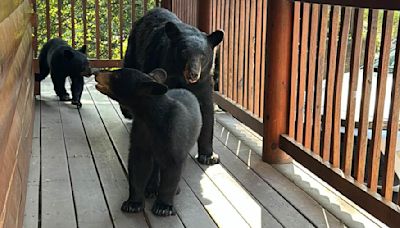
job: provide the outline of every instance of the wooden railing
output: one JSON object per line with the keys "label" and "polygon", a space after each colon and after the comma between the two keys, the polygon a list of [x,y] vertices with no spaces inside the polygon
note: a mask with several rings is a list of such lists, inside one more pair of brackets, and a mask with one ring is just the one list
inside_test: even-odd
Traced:
{"label": "wooden railing", "polygon": [[[400,59],[399,12],[386,9],[400,9],[400,3],[393,1],[348,1],[332,0],[323,2],[337,5],[329,5],[302,3],[298,1],[294,2],[292,55],[291,92],[289,103],[290,107],[288,135],[282,136],[280,145],[282,149],[344,194],[386,223],[391,225],[400,224],[400,197],[393,199],[393,188],[396,171],[400,177],[400,163],[395,164],[397,146],[400,99]],[[358,8],[341,6],[346,4],[352,6],[380,8],[384,10]]]}

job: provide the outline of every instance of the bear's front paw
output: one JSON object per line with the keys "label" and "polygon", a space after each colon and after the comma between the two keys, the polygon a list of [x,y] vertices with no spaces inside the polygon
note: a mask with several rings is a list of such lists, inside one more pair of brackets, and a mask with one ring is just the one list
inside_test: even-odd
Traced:
{"label": "bear's front paw", "polygon": [[156,200],[153,205],[152,210],[153,214],[157,215],[158,216],[168,216],[175,215],[176,213],[176,211],[173,205],[169,205],[162,202],[158,200]]}
{"label": "bear's front paw", "polygon": [[62,101],[70,101],[71,100],[71,96],[70,98],[69,94],[67,94],[59,96],[59,100]]}
{"label": "bear's front paw", "polygon": [[82,103],[79,101],[72,100],[72,104],[77,106],[77,108],[81,108],[82,107]]}
{"label": "bear's front paw", "polygon": [[128,213],[135,213],[142,212],[144,210],[144,206],[143,202],[135,202],[128,200],[122,203],[121,210]]}
{"label": "bear's front paw", "polygon": [[198,155],[197,160],[200,163],[206,165],[210,165],[219,164],[220,162],[219,156],[218,155],[213,153],[212,155]]}

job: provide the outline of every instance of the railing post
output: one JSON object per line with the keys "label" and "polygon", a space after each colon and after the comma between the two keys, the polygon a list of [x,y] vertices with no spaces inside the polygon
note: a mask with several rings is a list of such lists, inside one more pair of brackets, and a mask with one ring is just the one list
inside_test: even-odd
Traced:
{"label": "railing post", "polygon": [[267,40],[266,51],[267,55],[266,60],[267,74],[265,75],[264,110],[264,115],[263,119],[264,127],[263,152],[263,161],[270,163],[286,163],[291,161],[291,157],[279,149],[279,136],[284,133],[288,132],[289,97],[290,87],[291,57],[291,46],[293,26],[293,3],[289,0],[269,0],[267,12]]}
{"label": "railing post", "polygon": [[197,3],[197,17],[198,29],[206,33],[210,33],[211,31],[211,6],[212,8],[211,0],[198,0]]}

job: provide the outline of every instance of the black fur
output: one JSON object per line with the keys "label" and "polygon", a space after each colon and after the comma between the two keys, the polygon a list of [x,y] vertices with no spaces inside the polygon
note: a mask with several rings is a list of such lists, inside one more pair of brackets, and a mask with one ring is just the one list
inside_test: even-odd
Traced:
{"label": "black fur", "polygon": [[61,101],[66,101],[71,99],[65,88],[65,83],[66,77],[70,76],[72,83],[71,88],[72,96],[72,104],[77,105],[77,107],[81,107],[82,105],[80,101],[83,89],[84,81],[83,76],[89,76],[91,72],[86,54],[86,44],[78,50],[75,50],[71,47],[64,40],[57,38],[55,38],[48,41],[41,50],[39,56],[39,65],[40,73],[35,75],[35,81],[42,81],[50,72],[55,92]]}
{"label": "black fur", "polygon": [[[129,199],[123,203],[121,209],[126,212],[138,212],[143,210],[145,195],[152,194],[157,197],[152,209],[153,213],[160,216],[166,216],[175,214],[173,203],[174,196],[179,191],[178,185],[185,160],[189,151],[194,147],[200,133],[201,125],[201,116],[199,104],[195,96],[189,91],[182,89],[172,89],[167,92],[167,87],[162,84],[166,78],[165,70],[157,69],[148,75],[134,69],[124,68],[111,73],[104,78],[100,78],[101,73],[96,76],[98,90],[116,100],[134,114],[135,118],[132,125],[129,159],[128,165],[130,193]],[[154,188],[146,190],[146,186],[151,186]],[[110,81],[105,83],[101,80],[107,80],[107,76]],[[109,86],[102,86],[102,84],[109,84]],[[155,182],[148,184],[149,181]]]}
{"label": "black fur", "polygon": [[[203,124],[198,142],[198,161],[204,164],[214,164],[219,162],[218,156],[214,154],[212,146],[214,117],[212,93],[213,93],[213,80],[210,74],[213,63],[213,50],[223,39],[223,32],[218,30],[208,35],[200,31],[194,27],[183,23],[172,13],[165,9],[157,8],[150,11],[134,24],[128,40],[128,46],[124,60],[124,67],[138,69],[146,73],[150,72],[156,68],[162,68],[167,71],[168,77],[166,83],[170,88],[184,88],[190,90],[197,98],[200,104]],[[123,114],[127,117],[131,117],[129,112],[121,106]]]}

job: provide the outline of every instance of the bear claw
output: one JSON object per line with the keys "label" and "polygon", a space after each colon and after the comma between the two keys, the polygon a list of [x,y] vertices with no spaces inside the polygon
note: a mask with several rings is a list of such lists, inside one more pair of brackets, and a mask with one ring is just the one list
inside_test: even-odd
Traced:
{"label": "bear claw", "polygon": [[210,165],[219,164],[220,162],[219,156],[216,154],[212,154],[211,156],[207,155],[198,155],[197,160],[200,163],[206,165]]}
{"label": "bear claw", "polygon": [[177,214],[175,208],[171,205],[166,204],[156,200],[153,205],[152,210],[153,214],[154,214],[158,216],[169,216]]}
{"label": "bear claw", "polygon": [[127,200],[128,201],[123,202],[122,207],[121,205],[121,210],[128,213],[135,213],[142,212],[144,210],[144,206],[142,202],[135,202]]}
{"label": "bear claw", "polygon": [[70,101],[71,99],[69,95],[70,94],[64,94],[66,95],[59,96],[59,100],[62,101]]}
{"label": "bear claw", "polygon": [[82,107],[82,103],[80,101],[76,101],[72,100],[72,104],[77,106],[77,108],[81,108]]}

